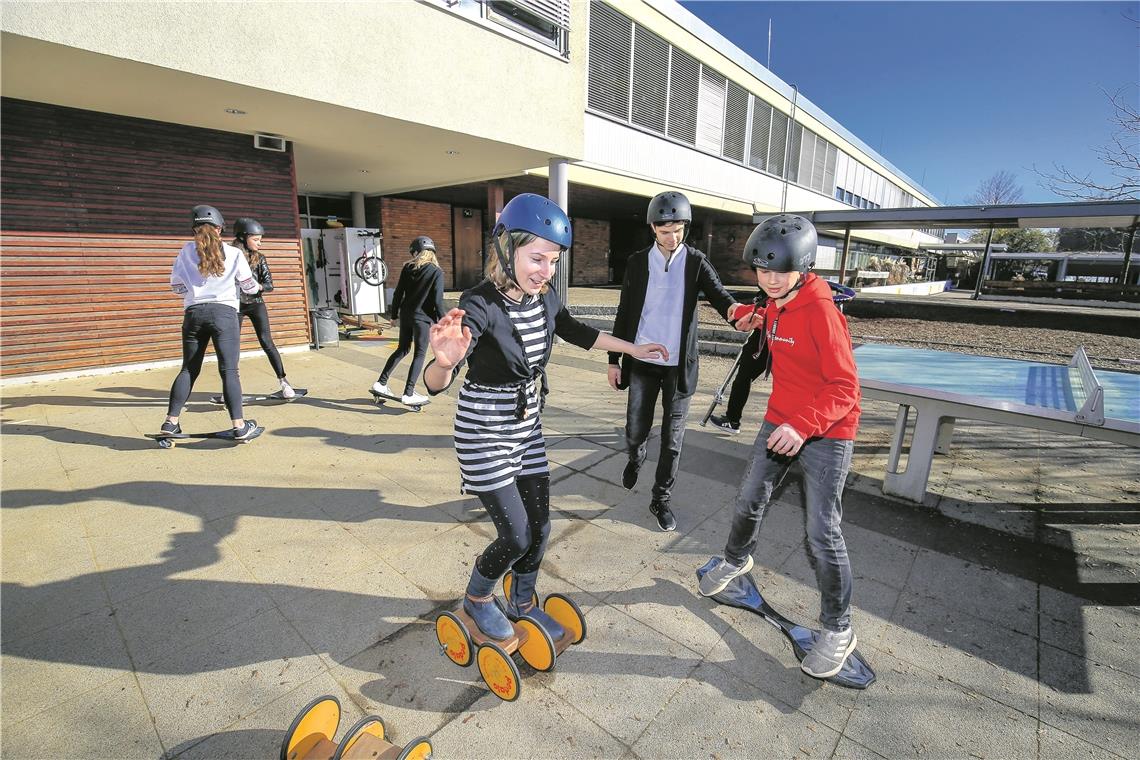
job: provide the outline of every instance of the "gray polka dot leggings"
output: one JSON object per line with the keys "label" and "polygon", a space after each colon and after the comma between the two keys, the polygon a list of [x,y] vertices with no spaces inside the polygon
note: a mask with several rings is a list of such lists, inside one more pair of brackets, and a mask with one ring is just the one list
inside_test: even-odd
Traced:
{"label": "gray polka dot leggings", "polygon": [[476,566],[480,574],[489,579],[498,579],[510,568],[520,573],[537,572],[544,554],[550,529],[549,514],[549,474],[519,477],[516,482],[495,490],[478,493],[479,497],[495,525],[498,536],[477,560]]}

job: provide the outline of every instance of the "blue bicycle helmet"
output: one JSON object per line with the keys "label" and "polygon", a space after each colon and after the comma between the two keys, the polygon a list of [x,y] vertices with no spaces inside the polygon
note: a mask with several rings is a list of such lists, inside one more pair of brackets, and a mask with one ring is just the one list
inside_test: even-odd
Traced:
{"label": "blue bicycle helmet", "polygon": [[[518,285],[513,266],[515,249],[507,232],[526,232],[559,245],[565,251],[572,246],[572,232],[570,220],[562,209],[550,199],[531,193],[523,193],[512,198],[504,207],[492,232],[492,238],[501,268]],[[509,251],[504,251],[501,241],[505,237]]]}

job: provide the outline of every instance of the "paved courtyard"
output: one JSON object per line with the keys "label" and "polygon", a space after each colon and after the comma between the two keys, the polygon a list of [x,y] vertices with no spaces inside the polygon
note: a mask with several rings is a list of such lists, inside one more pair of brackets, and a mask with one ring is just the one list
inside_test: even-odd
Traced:
{"label": "paved courtyard", "polygon": [[[387,340],[358,340],[316,352],[285,355],[290,378],[312,394],[293,404],[248,408],[268,432],[249,446],[197,440],[164,452],[142,436],[160,424],[173,368],[9,387],[3,395],[2,592],[2,752],[5,758],[271,758],[296,711],[320,694],[335,694],[343,706],[342,730],[364,714],[379,714],[398,743],[428,734],[439,758],[1086,758],[1135,757],[1140,735],[1140,454],[1127,446],[961,422],[951,455],[937,459],[925,506],[884,497],[879,490],[895,415],[889,404],[867,402],[845,505],[845,531],[856,575],[854,606],[860,647],[879,675],[868,691],[845,690],[803,676],[783,636],[757,617],[696,596],[694,570],[723,548],[734,498],[768,388],[757,384],[742,433],[734,438],[696,425],[729,362],[703,358],[701,392],[695,397],[674,502],[680,529],[660,534],[648,512],[648,473],[631,493],[620,486],[624,397],[604,384],[604,354],[557,348],[544,422],[553,469],[553,530],[539,590],[569,593],[586,612],[590,635],[543,675],[524,666],[521,698],[505,704],[489,693],[474,667],[462,670],[439,654],[432,621],[460,596],[474,558],[494,533],[477,500],[462,496],[450,434],[455,398],[440,396],[421,413],[374,406],[365,392],[391,348]],[[774,606],[799,621],[813,622],[819,602],[805,549],[800,484],[793,472],[763,526],[755,576]],[[226,426],[226,413],[205,400],[219,389],[214,365],[207,365],[182,423],[190,431]],[[274,387],[263,357],[241,362],[246,390]]]}

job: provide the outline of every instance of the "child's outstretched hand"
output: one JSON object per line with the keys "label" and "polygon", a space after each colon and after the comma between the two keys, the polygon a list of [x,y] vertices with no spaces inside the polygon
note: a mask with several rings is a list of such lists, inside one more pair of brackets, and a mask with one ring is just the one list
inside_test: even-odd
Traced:
{"label": "child's outstretched hand", "polygon": [[453,308],[431,327],[429,333],[429,341],[437,364],[448,369],[455,367],[466,355],[471,341],[471,332],[469,327],[463,326],[462,321],[466,311],[457,308]]}
{"label": "child's outstretched hand", "polygon": [[656,343],[649,343],[645,344],[635,344],[629,355],[641,360],[651,359],[663,361],[667,361],[669,357],[668,349],[663,345]]}

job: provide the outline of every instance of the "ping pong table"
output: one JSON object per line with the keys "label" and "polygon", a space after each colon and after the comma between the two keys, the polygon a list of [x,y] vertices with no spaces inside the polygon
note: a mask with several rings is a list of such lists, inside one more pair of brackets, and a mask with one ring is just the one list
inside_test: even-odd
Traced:
{"label": "ping pong table", "polygon": [[[864,398],[893,402],[899,405],[882,491],[921,503],[925,496],[934,453],[949,454],[955,419],[982,420],[1010,426],[1033,428],[1140,447],[1140,375],[1093,369],[1082,346],[1067,365],[1022,361],[880,344],[863,344],[854,351]],[[916,416],[904,471],[898,468],[912,408]]]}

